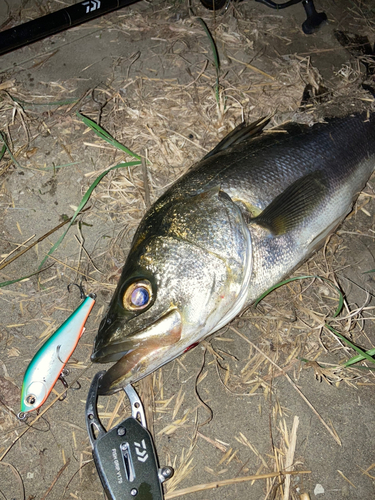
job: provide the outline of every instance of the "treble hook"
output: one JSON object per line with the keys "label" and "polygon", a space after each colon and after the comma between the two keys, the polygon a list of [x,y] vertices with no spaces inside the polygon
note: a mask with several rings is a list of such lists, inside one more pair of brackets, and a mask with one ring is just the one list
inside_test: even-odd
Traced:
{"label": "treble hook", "polygon": [[65,393],[58,399],[61,401],[65,400],[67,396],[67,392],[69,388],[73,390],[77,390],[81,389],[81,385],[78,380],[74,383],[76,383],[76,387],[71,386],[69,387],[69,385],[65,377],[69,375],[69,369],[66,368],[65,367],[58,378],[62,383],[66,389]]}
{"label": "treble hook", "polygon": [[[83,287],[82,284],[83,279],[82,279],[80,284],[75,283],[71,283],[67,285],[68,292],[70,293],[70,287],[73,286],[77,286],[80,292],[80,297],[81,299],[85,299],[87,296]],[[85,279],[87,282],[86,278]]]}
{"label": "treble hook", "polygon": [[58,378],[62,383],[65,389],[66,389],[64,393],[59,399],[59,401],[62,401],[66,399],[67,395],[67,391],[69,387],[69,385],[64,377],[64,375],[66,375],[67,374],[63,372],[65,371],[63,370]]}
{"label": "treble hook", "polygon": [[70,287],[73,286],[77,286],[80,292],[80,297],[81,299],[85,299],[88,297],[90,297],[94,299],[95,301],[96,297],[96,294],[92,293],[86,294],[82,284],[83,280],[87,281],[87,277],[83,277],[80,284],[75,283],[71,283],[67,285],[68,292],[70,292]]}
{"label": "treble hook", "polygon": [[77,379],[76,381],[76,387],[71,386],[70,389],[73,390],[79,390],[81,389],[81,385],[79,381]]}

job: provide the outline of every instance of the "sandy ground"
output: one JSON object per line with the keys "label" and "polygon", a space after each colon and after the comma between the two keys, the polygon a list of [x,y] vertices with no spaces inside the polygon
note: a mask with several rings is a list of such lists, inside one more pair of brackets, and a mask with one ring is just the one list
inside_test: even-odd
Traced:
{"label": "sandy ground", "polygon": [[[2,129],[17,160],[16,166],[5,154],[1,172],[1,258],[44,235],[73,213],[86,189],[103,170],[127,157],[96,137],[75,115],[78,110],[99,122],[119,141],[150,158],[151,201],[243,118],[252,119],[276,110],[283,118],[297,110],[306,83],[321,82],[340,93],[348,83],[359,87],[361,66],[334,39],[335,28],[368,35],[374,43],[374,15],[370,2],[316,1],[316,7],[326,12],[330,23],[310,37],[300,31],[305,15],[300,4],[278,12],[248,0],[215,17],[196,3],[196,13],[205,19],[216,40],[221,60],[220,82],[226,97],[225,110],[217,107],[213,90],[215,75],[209,43],[201,25],[189,17],[186,3],[142,2],[0,57]],[[227,485],[192,493],[181,492],[181,498],[255,500],[319,498],[323,500],[374,499],[374,379],[370,371],[356,369],[334,370],[337,364],[355,353],[321,328],[323,317],[332,317],[338,296],[327,283],[305,280],[280,289],[215,337],[153,374],[155,441],[161,465],[172,464],[177,472],[166,488],[166,498],[186,487],[227,480]],[[90,363],[93,341],[130,245],[131,237],[145,209],[144,182],[138,167],[107,175],[88,203],[90,208],[72,228],[40,276],[0,289],[1,406],[0,411],[0,497],[6,499],[103,499],[104,495],[94,466],[84,420],[85,402],[91,379],[101,367]],[[333,325],[365,350],[375,347],[372,307],[374,276],[363,272],[374,269],[374,197],[370,182],[356,209],[329,242],[325,253],[319,252],[297,272],[335,278],[346,294],[347,307],[342,316],[354,315]],[[67,284],[80,281],[82,276],[89,278],[86,288],[99,296],[70,366],[69,383],[79,378],[81,391],[70,390],[66,399],[53,404],[30,428],[16,419],[24,370],[43,340],[59,326],[79,303],[78,290],[67,291]],[[32,274],[61,234],[58,230],[1,271],[1,282]],[[63,7],[61,2],[27,2],[20,11],[15,1],[9,10],[5,2],[0,3],[3,29]],[[123,394],[99,399],[102,422],[109,427],[129,416],[129,408]],[[271,475],[286,467],[299,472],[288,481]],[[270,473],[269,479],[237,482],[237,478]],[[302,363],[301,358],[320,362],[327,370]]]}

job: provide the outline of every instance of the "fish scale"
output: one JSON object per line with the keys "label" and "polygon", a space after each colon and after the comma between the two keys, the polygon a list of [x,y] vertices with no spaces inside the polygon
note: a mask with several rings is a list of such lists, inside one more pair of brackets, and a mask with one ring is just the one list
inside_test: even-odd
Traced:
{"label": "fish scale", "polygon": [[[100,394],[111,394],[151,373],[225,325],[269,288],[289,274],[325,241],[350,211],[355,200],[373,171],[375,164],[375,115],[359,114],[330,120],[312,127],[289,124],[272,133],[268,132],[246,141],[246,135],[259,126],[259,121],[230,135],[233,140],[225,139],[210,153],[184,175],[161,196],[144,216],[135,235],[117,287],[95,341],[92,360],[98,362],[117,361],[103,376],[99,390]],[[150,299],[138,309],[125,301],[126,290],[144,286],[144,279],[149,283]]]}

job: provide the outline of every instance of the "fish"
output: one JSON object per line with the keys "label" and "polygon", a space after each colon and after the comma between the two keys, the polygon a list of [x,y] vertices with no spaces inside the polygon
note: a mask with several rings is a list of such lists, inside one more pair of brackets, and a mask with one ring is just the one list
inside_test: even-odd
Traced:
{"label": "fish", "polygon": [[48,397],[57,381],[61,376],[64,369],[85,330],[85,324],[96,300],[95,294],[88,294],[83,301],[58,329],[54,332],[35,354],[28,366],[25,372],[21,392],[21,408],[18,414],[19,420],[25,420],[32,411],[37,410],[42,406]]}
{"label": "fish", "polygon": [[[290,274],[315,251],[321,246],[352,209],[353,204],[375,169],[375,115],[365,112],[326,120],[309,127],[292,122],[272,133],[263,131],[260,120],[250,127],[239,127],[179,179],[152,205],[143,218],[135,234],[117,286],[106,313],[100,324],[91,356],[92,362],[114,362],[100,381],[99,394],[110,395],[130,383],[134,383],[182,354],[226,325],[267,290]],[[259,128],[256,136],[249,139],[248,134]]]}

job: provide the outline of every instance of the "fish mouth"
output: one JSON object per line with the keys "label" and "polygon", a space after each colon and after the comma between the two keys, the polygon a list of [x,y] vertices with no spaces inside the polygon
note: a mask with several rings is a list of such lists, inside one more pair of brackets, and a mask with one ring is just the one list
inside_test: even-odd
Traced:
{"label": "fish mouth", "polygon": [[102,379],[99,388],[99,394],[111,394],[125,386],[130,382],[125,382],[132,375],[132,382],[138,380],[156,368],[148,369],[147,364],[154,366],[153,353],[163,350],[176,343],[181,339],[182,325],[181,315],[177,309],[172,309],[165,314],[151,325],[122,341],[111,343],[94,352],[91,357],[92,361],[102,363],[116,361],[118,362],[108,370]]}
{"label": "fish mouth", "polygon": [[[121,390],[128,385],[136,382],[148,375],[164,364],[158,362],[168,350],[168,346],[158,347],[154,345],[137,349],[126,354],[106,372],[100,380],[98,388],[98,395],[107,396],[115,393]],[[170,360],[166,359],[164,363]],[[158,364],[154,365],[155,361]]]}
{"label": "fish mouth", "polygon": [[144,329],[130,336],[124,340],[109,343],[91,355],[91,361],[102,363],[117,361],[126,354],[137,349],[151,344],[160,346],[168,346],[174,344],[181,338],[182,322],[180,312],[176,309],[170,310],[160,318]]}

